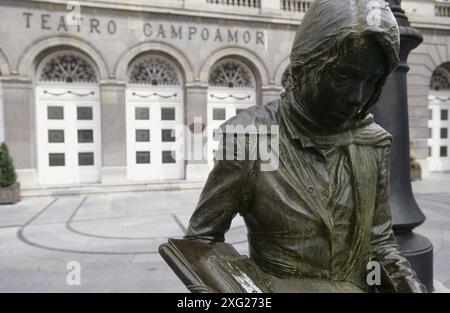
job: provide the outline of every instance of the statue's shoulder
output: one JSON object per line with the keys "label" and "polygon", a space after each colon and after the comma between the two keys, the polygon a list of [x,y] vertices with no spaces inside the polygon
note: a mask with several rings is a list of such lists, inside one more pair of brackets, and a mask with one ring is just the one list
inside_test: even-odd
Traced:
{"label": "statue's shoulder", "polygon": [[390,146],[392,143],[392,135],[382,127],[374,121],[373,116],[370,115],[368,118],[366,123],[352,132],[356,142],[363,145],[376,146]]}
{"label": "statue's shoulder", "polygon": [[261,126],[267,126],[270,132],[270,126],[278,125],[278,109],[280,104],[280,100],[276,100],[269,103],[265,105],[257,105],[241,111],[234,117],[230,119],[224,123],[220,126],[222,130],[226,133],[233,132],[240,127],[247,128],[255,127],[257,128]]}

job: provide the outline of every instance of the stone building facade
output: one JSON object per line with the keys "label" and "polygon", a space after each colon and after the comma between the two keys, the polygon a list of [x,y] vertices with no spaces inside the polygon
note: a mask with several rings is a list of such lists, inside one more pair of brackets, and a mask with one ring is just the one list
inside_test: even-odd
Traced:
{"label": "stone building facade", "polygon": [[[263,105],[279,97],[295,31],[311,1],[287,0],[156,0],[62,1],[0,0],[0,138],[9,145],[22,186],[98,183],[123,183],[145,181],[204,180],[212,164],[212,156],[215,149],[214,129],[241,110],[254,105]],[[448,112],[450,104],[450,4],[443,1],[410,1],[402,4],[413,24],[424,34],[424,43],[411,54],[409,62],[411,68],[408,81],[411,140],[411,151],[421,163],[424,171],[450,169],[448,130]],[[199,135],[203,157],[182,158],[183,152],[192,150]],[[180,125],[186,125],[188,129],[178,130]]]}

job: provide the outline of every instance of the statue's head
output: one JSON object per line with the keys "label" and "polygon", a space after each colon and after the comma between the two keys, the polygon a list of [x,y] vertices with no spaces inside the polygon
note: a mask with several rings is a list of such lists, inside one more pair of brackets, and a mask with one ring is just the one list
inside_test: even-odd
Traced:
{"label": "statue's head", "polygon": [[316,0],[306,14],[296,34],[291,55],[290,76],[288,89],[292,90],[295,96],[306,109],[319,129],[326,130],[338,130],[347,125],[366,116],[371,106],[378,100],[387,77],[397,66],[399,62],[399,30],[395,18],[384,0]]}

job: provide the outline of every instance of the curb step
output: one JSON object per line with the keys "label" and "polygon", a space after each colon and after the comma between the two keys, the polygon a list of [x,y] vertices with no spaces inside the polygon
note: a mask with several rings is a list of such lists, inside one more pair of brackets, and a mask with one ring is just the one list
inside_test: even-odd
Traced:
{"label": "curb step", "polygon": [[151,182],[145,183],[115,184],[96,184],[57,186],[48,186],[26,187],[21,188],[21,195],[23,198],[36,197],[68,196],[91,194],[125,193],[130,192],[161,191],[193,190],[202,189],[205,183],[206,182],[197,182],[176,181],[172,182]]}

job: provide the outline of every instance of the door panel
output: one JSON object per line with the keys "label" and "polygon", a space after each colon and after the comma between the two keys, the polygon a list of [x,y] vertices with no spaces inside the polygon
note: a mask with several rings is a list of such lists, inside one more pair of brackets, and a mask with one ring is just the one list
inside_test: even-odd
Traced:
{"label": "door panel", "polygon": [[[165,87],[146,88],[130,86],[127,90],[126,110],[127,120],[127,143],[128,179],[134,181],[155,181],[184,179],[184,157],[178,154],[184,145],[184,136],[175,134],[175,129],[183,125],[184,119],[182,89]],[[173,156],[171,151],[176,151]]]}

